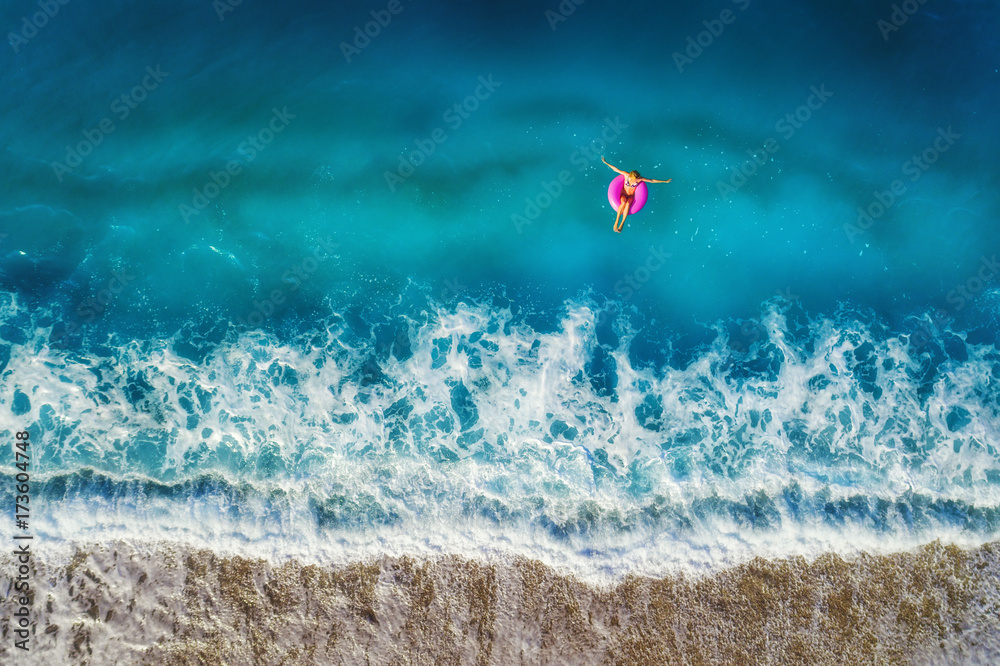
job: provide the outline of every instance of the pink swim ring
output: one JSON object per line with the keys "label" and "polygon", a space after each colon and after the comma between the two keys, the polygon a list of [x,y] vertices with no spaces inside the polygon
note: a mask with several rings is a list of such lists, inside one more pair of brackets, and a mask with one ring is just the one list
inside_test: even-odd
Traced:
{"label": "pink swim ring", "polygon": [[[612,208],[617,211],[621,203],[621,196],[625,180],[625,176],[619,175],[610,182],[608,189],[608,199]],[[628,212],[630,214],[634,214],[640,211],[648,200],[648,188],[646,182],[640,182],[634,192],[634,198]]]}

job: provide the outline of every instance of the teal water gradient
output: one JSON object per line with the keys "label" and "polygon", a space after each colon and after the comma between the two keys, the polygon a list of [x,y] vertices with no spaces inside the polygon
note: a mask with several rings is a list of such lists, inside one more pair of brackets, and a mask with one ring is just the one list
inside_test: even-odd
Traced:
{"label": "teal water gradient", "polygon": [[[407,4],[356,53],[343,48],[383,5],[294,3],[280,8],[245,2],[219,18],[211,3],[70,3],[25,43],[8,38],[0,81],[7,93],[0,139],[0,274],[4,295],[2,410],[50,446],[38,460],[52,507],[72,497],[104,497],[119,524],[159,524],[143,507],[184,502],[215,512],[214,498],[248,492],[288,539],[340,529],[408,529],[440,502],[438,540],[455,537],[463,520],[482,521],[508,538],[527,529],[584,552],[595,528],[667,539],[691,529],[697,545],[747,524],[769,535],[833,542],[852,525],[921,540],[943,535],[989,538],[997,530],[997,251],[996,15],[985,2],[926,7],[886,39],[877,25],[892,9],[853,2],[834,9],[815,3],[702,3],[685,9],[633,2],[632,13],[588,2],[554,27],[538,5],[491,7]],[[602,154],[613,164],[673,183],[650,186],[650,202],[615,235]],[[0,25],[15,30],[36,5],[16,2],[0,11]],[[710,40],[699,35],[726,8],[735,19]],[[863,230],[857,212],[889,199],[894,201]],[[709,44],[679,68],[689,37]],[[49,527],[53,537],[79,537],[63,523]],[[238,511],[222,532],[247,530]]]}

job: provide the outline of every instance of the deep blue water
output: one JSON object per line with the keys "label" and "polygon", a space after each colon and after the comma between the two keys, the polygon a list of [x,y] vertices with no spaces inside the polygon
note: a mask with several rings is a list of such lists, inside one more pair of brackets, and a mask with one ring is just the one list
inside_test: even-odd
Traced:
{"label": "deep blue water", "polygon": [[[147,536],[353,554],[364,549],[515,549],[618,571],[834,547],[994,538],[1000,528],[1000,359],[997,321],[1000,242],[996,113],[1000,67],[995,4],[931,0],[895,17],[892,3],[710,2],[678,7],[654,3],[530,3],[321,3],[117,2],[40,5],[18,0],[0,8],[3,108],[0,162],[0,428],[33,433],[40,530],[52,541]],[[672,182],[650,185],[650,202],[615,235],[602,155],[621,168]]]}

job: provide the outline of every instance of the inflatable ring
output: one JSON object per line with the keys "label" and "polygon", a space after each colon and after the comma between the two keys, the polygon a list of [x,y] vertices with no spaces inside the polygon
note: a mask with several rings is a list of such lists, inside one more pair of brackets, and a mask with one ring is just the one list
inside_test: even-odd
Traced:
{"label": "inflatable ring", "polygon": [[[625,176],[620,175],[611,181],[608,188],[608,200],[613,209],[617,211],[621,204],[621,195],[623,191]],[[627,214],[634,214],[640,211],[648,200],[648,188],[646,182],[640,182],[634,192],[634,198]]]}

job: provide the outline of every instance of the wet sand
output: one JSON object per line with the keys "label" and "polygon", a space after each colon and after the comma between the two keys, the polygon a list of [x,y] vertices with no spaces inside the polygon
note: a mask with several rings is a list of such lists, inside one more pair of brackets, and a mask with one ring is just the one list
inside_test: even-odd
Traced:
{"label": "wet sand", "polygon": [[334,567],[288,561],[280,565],[168,544],[136,545],[121,543],[79,549],[67,564],[35,560],[35,632],[30,653],[14,653],[9,622],[11,601],[4,601],[0,658],[6,663],[124,664],[688,664],[995,663],[1000,654],[1000,542],[966,551],[936,542],[913,552],[843,558],[835,555],[767,561],[759,558],[737,567],[704,575],[681,574],[660,579],[631,576],[611,584],[591,584],[522,557],[478,562],[451,555],[427,561],[390,557]]}

